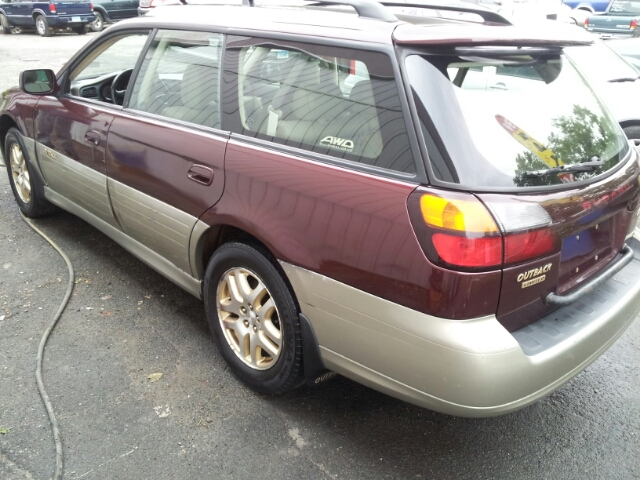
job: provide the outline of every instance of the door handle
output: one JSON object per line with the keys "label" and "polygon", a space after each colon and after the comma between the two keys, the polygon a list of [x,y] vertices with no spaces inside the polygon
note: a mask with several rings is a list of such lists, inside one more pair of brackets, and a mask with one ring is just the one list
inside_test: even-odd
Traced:
{"label": "door handle", "polygon": [[84,136],[85,141],[97,147],[100,143],[100,136],[99,132],[98,132],[90,130],[85,133],[85,138]]}
{"label": "door handle", "polygon": [[189,179],[201,184],[206,185],[211,185],[214,177],[214,173],[212,169],[208,167],[200,165],[193,165],[189,170],[187,175]]}

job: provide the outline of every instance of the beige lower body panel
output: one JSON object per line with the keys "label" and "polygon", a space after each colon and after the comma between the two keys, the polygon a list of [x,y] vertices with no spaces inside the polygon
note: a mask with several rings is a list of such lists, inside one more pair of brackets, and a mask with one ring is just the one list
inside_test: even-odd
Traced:
{"label": "beige lower body panel", "polygon": [[281,262],[297,296],[302,311],[310,320],[319,343],[322,357],[327,368],[384,393],[427,408],[448,414],[475,417],[498,415],[519,409],[540,399],[571,379],[602,354],[630,325],[640,309],[640,284],[622,298],[603,316],[583,331],[539,355],[526,356],[515,338],[492,316],[470,320],[448,320],[424,314],[372,295],[313,272]]}
{"label": "beige lower body panel", "polygon": [[185,271],[191,271],[189,256],[189,241],[193,227],[197,223],[197,218],[128,186],[109,178],[108,183],[108,189],[111,199],[114,212],[122,228],[127,235],[148,247],[173,263],[179,268]]}
{"label": "beige lower body panel", "polygon": [[45,196],[49,201],[63,209],[81,218],[101,231],[134,255],[153,269],[196,297],[202,299],[201,282],[156,252],[126,234],[119,229],[49,188],[45,186]]}
{"label": "beige lower body panel", "polygon": [[64,197],[106,223],[113,226],[117,225],[111,209],[107,188],[107,178],[104,174],[90,168],[58,152],[48,149],[49,155],[44,154],[45,147],[36,141],[37,158],[46,182],[51,189],[61,193]]}

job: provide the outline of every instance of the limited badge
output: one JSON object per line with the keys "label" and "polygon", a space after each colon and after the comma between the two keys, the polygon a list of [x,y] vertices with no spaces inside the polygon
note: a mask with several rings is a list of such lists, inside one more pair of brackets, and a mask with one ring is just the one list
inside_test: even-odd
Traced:
{"label": "limited badge", "polygon": [[517,278],[517,282],[521,283],[521,288],[526,288],[533,285],[543,282],[546,278],[546,274],[550,271],[552,267],[552,263],[545,264],[546,265],[520,273]]}

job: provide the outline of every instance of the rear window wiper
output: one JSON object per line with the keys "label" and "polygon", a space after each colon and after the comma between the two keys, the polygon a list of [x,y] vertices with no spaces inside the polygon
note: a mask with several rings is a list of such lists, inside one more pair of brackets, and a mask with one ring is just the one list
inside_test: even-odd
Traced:
{"label": "rear window wiper", "polygon": [[536,178],[558,173],[590,172],[595,170],[603,166],[604,161],[595,157],[590,161],[581,163],[559,166],[544,170],[539,170],[523,172],[520,176],[524,177],[532,177]]}
{"label": "rear window wiper", "polygon": [[635,76],[637,77],[625,77],[608,80],[609,83],[617,83],[630,82],[634,82],[639,79],[640,79],[640,76]]}

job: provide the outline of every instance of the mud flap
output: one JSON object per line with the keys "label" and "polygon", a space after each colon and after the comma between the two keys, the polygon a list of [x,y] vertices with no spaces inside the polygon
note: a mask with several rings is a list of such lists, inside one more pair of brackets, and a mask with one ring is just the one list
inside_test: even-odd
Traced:
{"label": "mud flap", "polygon": [[320,354],[319,347],[313,328],[308,318],[300,313],[299,320],[302,340],[303,352],[303,360],[305,381],[308,386],[315,386],[338,375],[325,367]]}

